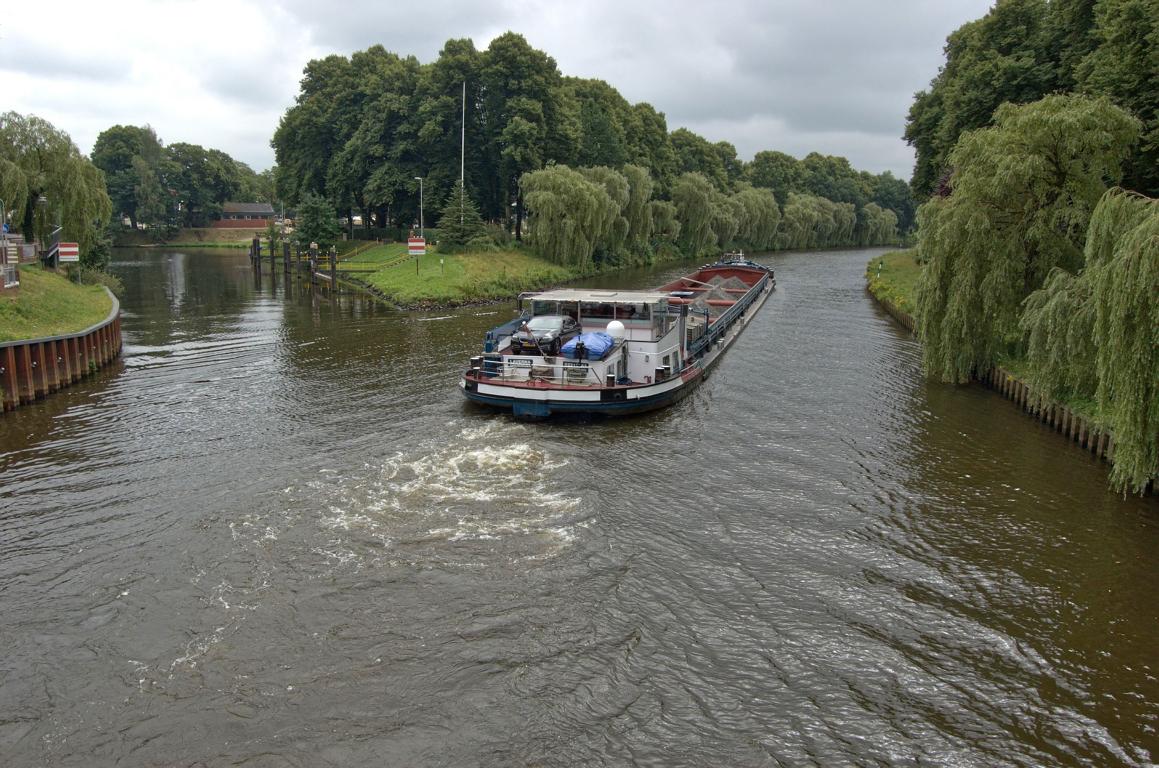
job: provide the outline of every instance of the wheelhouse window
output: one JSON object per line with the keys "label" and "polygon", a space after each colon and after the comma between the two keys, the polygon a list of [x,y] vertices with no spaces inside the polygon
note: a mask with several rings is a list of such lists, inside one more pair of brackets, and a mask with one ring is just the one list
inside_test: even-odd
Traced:
{"label": "wheelhouse window", "polygon": [[557,315],[547,315],[545,316],[537,316],[530,319],[527,324],[529,329],[533,331],[543,331],[560,330],[564,327],[565,318]]}
{"label": "wheelhouse window", "polygon": [[556,301],[533,300],[531,308],[533,316],[546,315],[557,315],[561,314],[560,309],[560,302]]}

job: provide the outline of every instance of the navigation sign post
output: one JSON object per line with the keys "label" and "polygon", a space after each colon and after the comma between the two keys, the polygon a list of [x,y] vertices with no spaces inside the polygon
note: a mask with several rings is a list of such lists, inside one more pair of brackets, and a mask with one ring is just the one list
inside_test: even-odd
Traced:
{"label": "navigation sign post", "polygon": [[78,263],[80,259],[79,248],[79,243],[59,242],[58,259],[59,263]]}
{"label": "navigation sign post", "polygon": [[416,276],[419,272],[419,257],[426,254],[426,242],[424,237],[408,237],[408,255],[415,257],[416,269]]}

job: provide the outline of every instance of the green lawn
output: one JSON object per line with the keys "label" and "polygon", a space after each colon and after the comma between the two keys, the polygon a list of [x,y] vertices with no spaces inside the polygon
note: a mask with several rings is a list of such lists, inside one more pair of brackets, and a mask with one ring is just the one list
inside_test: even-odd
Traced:
{"label": "green lawn", "polygon": [[523,250],[514,249],[491,252],[446,255],[431,253],[418,259],[417,272],[415,260],[409,257],[400,264],[390,265],[406,254],[406,244],[388,244],[366,251],[340,263],[340,269],[361,270],[378,268],[374,273],[357,276],[401,305],[451,304],[508,299],[522,291],[539,289],[560,283],[577,276],[576,272],[548,262]]}
{"label": "green lawn", "polygon": [[0,291],[0,341],[9,341],[79,332],[106,319],[112,307],[112,303],[104,288],[98,285],[78,285],[59,275],[36,266],[25,265],[20,268],[21,280],[19,288]]}
{"label": "green lawn", "polygon": [[914,312],[916,283],[921,271],[921,265],[915,261],[916,249],[888,253],[870,260],[866,270],[869,289],[877,299],[890,301],[899,309],[912,316]]}
{"label": "green lawn", "polygon": [[353,255],[341,258],[338,264],[338,269],[358,270],[375,269],[406,256],[407,252],[407,243],[389,243],[388,244],[378,245]]}

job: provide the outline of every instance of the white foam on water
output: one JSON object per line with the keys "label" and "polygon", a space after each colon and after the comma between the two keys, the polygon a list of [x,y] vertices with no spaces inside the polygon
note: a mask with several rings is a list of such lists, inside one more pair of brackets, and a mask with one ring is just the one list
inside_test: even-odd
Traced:
{"label": "white foam on water", "polygon": [[304,545],[304,549],[321,559],[327,572],[400,562],[415,564],[437,560],[441,567],[453,562],[473,566],[498,558],[505,562],[550,557],[574,542],[583,526],[583,498],[558,486],[562,471],[570,459],[537,442],[534,429],[508,421],[491,420],[462,426],[448,438],[430,438],[417,445],[350,469],[329,467],[276,494],[278,511],[242,517],[229,525],[234,540],[264,547]]}

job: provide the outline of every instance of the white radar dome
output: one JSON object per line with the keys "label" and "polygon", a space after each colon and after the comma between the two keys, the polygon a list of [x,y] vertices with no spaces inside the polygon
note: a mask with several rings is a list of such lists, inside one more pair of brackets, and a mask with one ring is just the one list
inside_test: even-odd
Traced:
{"label": "white radar dome", "polygon": [[622,341],[625,337],[625,326],[620,320],[613,320],[608,323],[606,330],[607,334],[613,338],[617,342]]}

